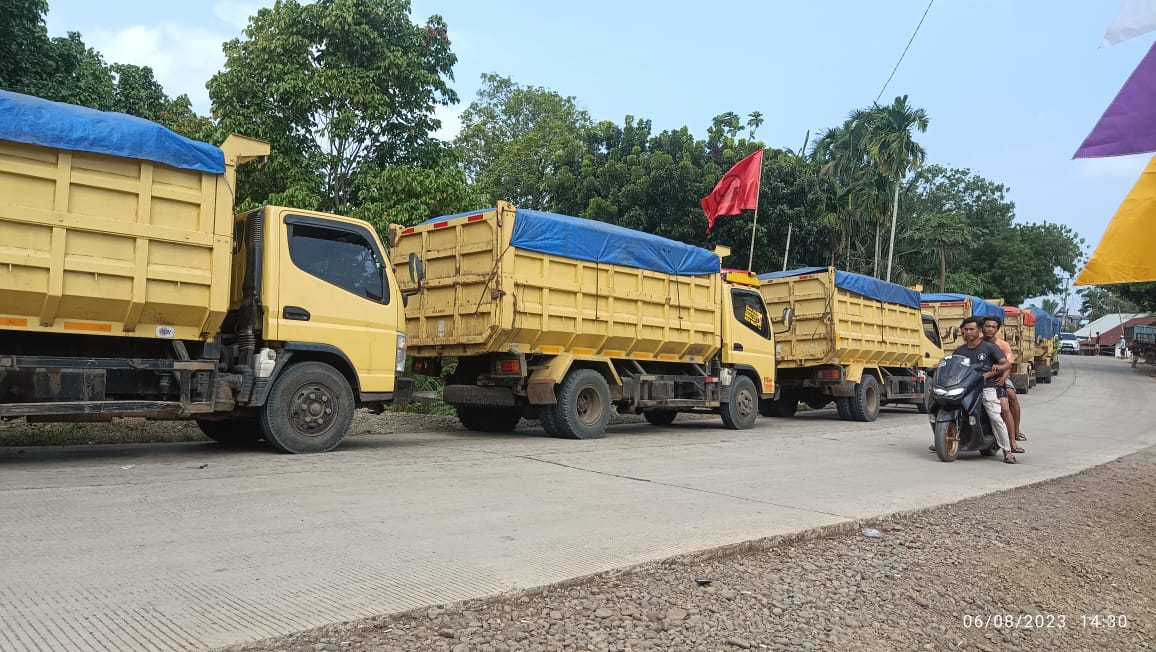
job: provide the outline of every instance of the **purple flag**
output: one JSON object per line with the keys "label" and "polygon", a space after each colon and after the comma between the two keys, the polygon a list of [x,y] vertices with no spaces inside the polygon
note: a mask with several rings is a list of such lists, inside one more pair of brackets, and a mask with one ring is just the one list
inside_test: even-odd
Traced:
{"label": "purple flag", "polygon": [[1156,45],[1155,43],[1129,77],[1091,132],[1076,152],[1072,158],[1094,158],[1156,152]]}

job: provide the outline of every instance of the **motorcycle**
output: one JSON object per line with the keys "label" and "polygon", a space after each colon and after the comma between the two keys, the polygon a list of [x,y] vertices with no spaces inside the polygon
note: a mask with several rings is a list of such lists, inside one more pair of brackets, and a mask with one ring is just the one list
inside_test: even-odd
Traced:
{"label": "motorcycle", "polygon": [[953,462],[960,451],[977,451],[983,456],[994,456],[1001,449],[982,401],[984,379],[981,373],[974,367],[969,358],[952,355],[944,358],[939,364],[932,391],[936,402],[929,412],[929,420],[933,428],[935,452],[942,462]]}

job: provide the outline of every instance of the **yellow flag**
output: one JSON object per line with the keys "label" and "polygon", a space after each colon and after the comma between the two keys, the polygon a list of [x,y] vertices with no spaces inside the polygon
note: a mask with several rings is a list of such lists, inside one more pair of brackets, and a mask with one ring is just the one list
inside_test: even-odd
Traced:
{"label": "yellow flag", "polygon": [[1076,278],[1075,285],[1094,285],[1156,281],[1156,184],[1156,156],[1154,156],[1120,206],[1110,222],[1088,263]]}

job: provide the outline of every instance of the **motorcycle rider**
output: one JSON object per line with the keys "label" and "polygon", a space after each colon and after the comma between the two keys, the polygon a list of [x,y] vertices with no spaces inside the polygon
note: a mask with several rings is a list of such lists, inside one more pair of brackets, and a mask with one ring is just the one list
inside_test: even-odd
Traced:
{"label": "motorcycle rider", "polygon": [[1010,362],[998,346],[983,339],[982,332],[983,320],[979,317],[969,317],[962,322],[961,330],[965,343],[956,349],[952,354],[970,359],[975,370],[981,372],[985,382],[982,395],[983,404],[991,425],[1004,456],[1004,463],[1017,464],[1012,448],[1007,427],[1002,417],[1000,401],[996,393],[995,379],[999,377],[1010,368]]}
{"label": "motorcycle rider", "polygon": [[[1012,447],[1013,453],[1021,453],[1026,452],[1015,442],[1024,441],[1028,438],[1022,434],[1021,410],[1015,386],[1009,380],[1010,368],[995,380],[997,396],[1000,400],[1005,422],[1008,428],[1009,433],[1015,433]],[[1015,364],[1015,357],[1008,342],[996,335],[1003,324],[997,316],[984,316],[982,331],[984,340],[996,344],[1008,359],[1009,363]]]}

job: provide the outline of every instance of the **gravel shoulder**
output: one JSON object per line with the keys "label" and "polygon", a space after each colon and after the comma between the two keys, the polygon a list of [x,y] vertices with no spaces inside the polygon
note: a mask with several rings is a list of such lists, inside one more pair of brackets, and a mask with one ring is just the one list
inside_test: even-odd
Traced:
{"label": "gravel shoulder", "polygon": [[1156,532],[1156,448],[1151,448],[1075,475],[868,524],[879,530],[879,538],[866,537],[857,526],[841,526],[698,553],[519,593],[345,623],[226,649],[231,651],[445,650],[449,651],[830,649],[1137,650],[1156,648]]}

